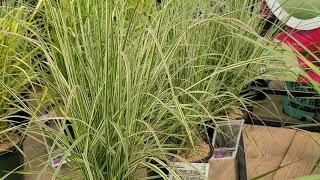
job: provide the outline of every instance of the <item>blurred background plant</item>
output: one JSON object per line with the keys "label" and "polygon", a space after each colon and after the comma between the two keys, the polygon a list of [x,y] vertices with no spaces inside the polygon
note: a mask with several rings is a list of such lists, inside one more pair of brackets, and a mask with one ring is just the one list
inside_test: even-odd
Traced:
{"label": "blurred background plant", "polygon": [[19,97],[26,97],[28,93],[28,89],[36,78],[35,68],[37,65],[35,58],[38,52],[37,48],[30,43],[27,39],[29,34],[28,27],[32,26],[34,13],[27,7],[20,4],[20,5],[13,1],[1,1],[2,5],[0,8],[0,72],[1,73],[0,80],[0,140],[7,139],[6,137],[7,130],[15,130],[17,129],[10,126],[20,122],[14,122],[16,121],[23,120],[27,114],[26,112],[18,114],[23,110],[23,103]]}

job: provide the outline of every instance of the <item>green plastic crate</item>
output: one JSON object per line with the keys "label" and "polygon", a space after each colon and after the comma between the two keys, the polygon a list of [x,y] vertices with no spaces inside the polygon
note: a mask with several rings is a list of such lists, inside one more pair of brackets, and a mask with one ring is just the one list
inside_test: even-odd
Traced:
{"label": "green plastic crate", "polygon": [[[290,96],[285,96],[283,100],[283,111],[289,116],[296,119],[303,120],[307,120],[312,121],[312,119],[316,114],[316,99],[313,97],[296,97],[289,95]],[[305,84],[294,82],[286,82],[287,89],[293,91],[302,91],[304,92],[309,91],[313,91],[313,88],[308,85],[309,84]]]}

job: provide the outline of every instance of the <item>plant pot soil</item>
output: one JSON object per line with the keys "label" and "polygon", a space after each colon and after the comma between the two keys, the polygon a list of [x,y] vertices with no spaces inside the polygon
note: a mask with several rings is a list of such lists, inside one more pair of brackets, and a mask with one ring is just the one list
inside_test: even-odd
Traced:
{"label": "plant pot soil", "polygon": [[[23,169],[24,158],[20,151],[16,148],[19,147],[22,151],[23,149],[23,140],[21,136],[17,133],[14,133],[10,136],[10,140],[0,143],[0,177],[2,177],[8,173],[9,172],[14,170],[17,171],[22,171]],[[23,180],[23,176],[22,174],[13,173],[4,179],[8,180]]]}
{"label": "plant pot soil", "polygon": [[180,155],[180,156],[188,162],[197,163],[207,163],[208,161],[211,157],[213,153],[212,154],[212,149],[210,145],[205,142],[202,142],[195,146],[195,150],[194,152],[190,151],[185,152]]}

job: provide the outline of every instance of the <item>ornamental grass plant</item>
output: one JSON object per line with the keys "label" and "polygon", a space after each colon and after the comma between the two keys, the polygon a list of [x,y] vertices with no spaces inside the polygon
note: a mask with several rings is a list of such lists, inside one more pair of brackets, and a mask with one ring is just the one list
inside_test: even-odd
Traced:
{"label": "ornamental grass plant", "polygon": [[21,5],[16,5],[11,1],[0,2],[5,6],[0,6],[0,74],[1,72],[0,81],[0,142],[5,141],[10,141],[8,134],[20,129],[22,124],[26,120],[27,112],[26,106],[24,106],[27,100],[27,96],[31,89],[32,84],[38,76],[34,69],[37,67],[36,55],[38,52],[36,47],[25,38],[29,36],[28,29],[33,23],[33,13],[28,7]]}
{"label": "ornamental grass plant", "polygon": [[[44,0],[44,12],[43,16],[45,28],[40,30],[29,29],[37,37],[29,40],[41,49],[46,59],[46,67],[49,72],[43,72],[41,81],[51,94],[51,98],[59,117],[45,119],[41,121],[34,116],[34,120],[43,130],[45,136],[53,141],[54,146],[58,147],[60,151],[48,152],[62,156],[63,161],[67,160],[71,171],[79,171],[83,179],[137,179],[137,171],[144,168],[151,169],[166,179],[167,177],[160,168],[149,162],[152,160],[167,168],[175,177],[180,178],[170,167],[171,165],[167,158],[171,156],[178,158],[177,151],[191,149],[202,139],[203,126],[207,120],[213,120],[212,126],[218,120],[227,120],[226,115],[234,109],[248,100],[245,96],[240,95],[243,89],[258,76],[258,70],[265,60],[272,57],[262,54],[267,48],[276,45],[267,39],[275,33],[271,30],[265,37],[260,35],[264,21],[259,17],[257,4],[250,0],[234,0],[219,4],[225,1],[210,1],[206,2],[195,0],[181,1],[175,0],[159,2],[149,0],[131,1],[120,0],[116,1],[104,0],[64,0],[54,1]],[[53,129],[45,125],[45,121],[55,121],[59,128]],[[62,164],[54,170],[53,180],[60,176]],[[50,162],[46,162],[43,172],[50,166]]]}

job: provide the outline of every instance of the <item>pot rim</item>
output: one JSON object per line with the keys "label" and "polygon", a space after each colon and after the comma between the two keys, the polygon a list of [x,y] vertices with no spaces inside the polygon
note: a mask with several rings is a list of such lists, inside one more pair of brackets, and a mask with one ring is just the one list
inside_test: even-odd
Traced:
{"label": "pot rim", "polygon": [[288,26],[294,29],[303,30],[310,30],[315,29],[320,27],[320,16],[315,17],[310,19],[306,19],[306,20],[291,16],[288,12],[281,7],[282,5],[277,1],[279,0],[266,0],[266,2],[268,6],[271,10],[272,12],[277,18]]}
{"label": "pot rim", "polygon": [[[26,138],[21,138],[16,145],[16,146],[15,145],[11,146],[11,147],[4,151],[0,151],[0,156],[3,156],[7,154],[16,152],[17,151],[17,147],[15,147],[18,146],[22,146],[25,139]],[[23,137],[19,134],[18,132],[19,137]]]}

